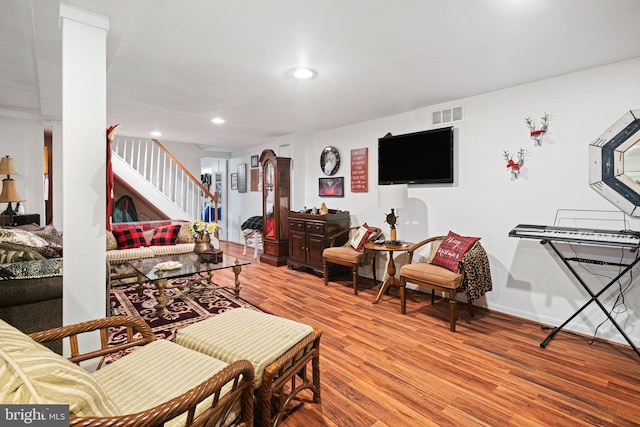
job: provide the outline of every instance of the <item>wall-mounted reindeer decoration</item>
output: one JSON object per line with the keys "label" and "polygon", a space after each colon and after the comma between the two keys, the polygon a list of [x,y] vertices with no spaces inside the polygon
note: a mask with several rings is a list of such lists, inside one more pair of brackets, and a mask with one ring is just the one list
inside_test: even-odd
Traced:
{"label": "wall-mounted reindeer decoration", "polygon": [[525,122],[530,130],[530,136],[534,141],[534,145],[541,146],[543,137],[546,132],[547,132],[550,121],[551,115],[545,112],[541,119],[541,124],[539,128],[537,127],[536,120],[532,120],[530,117],[525,118]]}
{"label": "wall-mounted reindeer decoration", "polygon": [[513,155],[508,152],[507,150],[503,151],[504,158],[507,163],[506,167],[510,170],[511,174],[514,179],[518,179],[521,169],[524,164],[525,154],[525,150],[521,147],[520,150],[516,153],[517,157],[517,161],[513,160]]}

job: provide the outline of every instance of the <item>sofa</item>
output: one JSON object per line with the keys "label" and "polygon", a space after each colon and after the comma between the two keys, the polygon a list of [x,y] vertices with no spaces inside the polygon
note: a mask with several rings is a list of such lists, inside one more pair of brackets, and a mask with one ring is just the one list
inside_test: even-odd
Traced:
{"label": "sofa", "polygon": [[[34,224],[0,228],[0,302],[0,318],[26,333],[56,327],[62,325],[62,237],[53,226],[42,227]],[[48,347],[57,352],[61,352],[61,341],[47,343]]]}
{"label": "sofa", "polygon": [[[28,224],[15,227],[0,227],[0,291],[2,295],[0,302],[0,318],[27,333],[62,326],[62,257],[63,253],[62,236],[52,225],[42,226],[35,224]],[[114,230],[140,229],[145,240],[139,239],[130,247],[119,246],[113,231],[107,232],[107,288],[112,282],[127,277],[135,277],[135,271],[127,265],[128,261],[143,258],[192,252],[195,244],[192,235],[188,232],[189,222],[182,220],[174,221],[150,221],[114,224]],[[155,230],[166,228],[175,225],[172,235],[168,238],[157,238],[158,245],[146,245],[154,241]],[[55,351],[62,351],[59,341],[46,344]],[[116,230],[115,234],[123,234]]]}
{"label": "sofa", "polygon": [[[152,329],[139,317],[115,316],[52,329],[27,335],[5,322],[0,321],[0,391],[0,404],[53,404],[68,405],[69,426],[150,425],[179,426],[205,425],[216,426],[225,425],[253,426],[253,401],[254,367],[248,360],[239,360],[229,363],[166,340],[154,340]],[[90,372],[82,368],[80,363],[127,350],[131,353]],[[71,349],[69,360],[55,353],[39,343],[68,338]],[[78,336],[85,333],[94,334],[98,331],[103,338],[95,349],[83,348],[83,354],[79,351]],[[125,327],[129,333],[122,342],[108,344],[106,338],[109,328]]]}
{"label": "sofa", "polygon": [[[28,261],[3,265],[0,270],[5,276],[0,282],[0,318],[26,333],[52,328],[62,325],[62,297],[63,293],[62,270],[62,257],[53,259]],[[60,353],[62,348],[60,341],[46,343],[49,348]]]}
{"label": "sofa", "polygon": [[195,244],[194,237],[188,230],[190,222],[183,220],[156,220],[154,221],[144,221],[120,223],[113,224],[113,231],[107,231],[106,240],[106,254],[110,272],[110,278],[115,283],[124,282],[128,278],[137,276],[135,270],[126,263],[130,261],[141,259],[182,254],[193,252]]}

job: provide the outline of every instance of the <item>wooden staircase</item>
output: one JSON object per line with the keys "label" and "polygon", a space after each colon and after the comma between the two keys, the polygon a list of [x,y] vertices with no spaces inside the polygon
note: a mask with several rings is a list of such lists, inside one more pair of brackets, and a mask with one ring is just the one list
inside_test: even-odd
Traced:
{"label": "wooden staircase", "polygon": [[135,189],[141,197],[153,202],[154,206],[170,218],[191,220],[198,219],[206,206],[214,206],[214,215],[217,222],[217,206],[218,198],[217,194],[213,194],[195,177],[157,140],[117,135],[112,143],[112,166],[115,175]]}

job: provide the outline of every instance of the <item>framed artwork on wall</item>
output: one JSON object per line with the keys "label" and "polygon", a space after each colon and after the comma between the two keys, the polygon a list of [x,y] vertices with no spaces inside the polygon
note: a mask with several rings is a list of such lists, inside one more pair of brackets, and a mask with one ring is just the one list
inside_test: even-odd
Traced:
{"label": "framed artwork on wall", "polygon": [[251,172],[250,177],[250,190],[253,191],[259,191],[259,169],[253,169],[249,172]]}
{"label": "framed artwork on wall", "polygon": [[351,149],[351,192],[368,192],[368,148]]}
{"label": "framed artwork on wall", "polygon": [[251,157],[251,168],[258,168],[259,164],[259,157],[258,155],[254,155],[252,156]]}
{"label": "framed artwork on wall", "polygon": [[222,174],[218,173],[216,173],[215,176],[215,180],[214,185],[215,185],[214,189],[216,194],[220,197],[221,197],[222,193]]}
{"label": "framed artwork on wall", "polygon": [[203,186],[207,188],[208,192],[209,191],[211,190],[212,178],[212,174],[208,173],[203,173],[205,174],[201,174],[201,182]]}
{"label": "framed artwork on wall", "polygon": [[340,166],[340,155],[337,149],[332,146],[328,146],[322,151],[320,159],[320,165],[322,170],[325,175],[332,176],[337,173]]}
{"label": "framed artwork on wall", "polygon": [[344,197],[344,177],[334,177],[330,178],[319,178],[319,196],[326,197]]}
{"label": "framed artwork on wall", "polygon": [[231,180],[231,190],[237,190],[238,188],[238,175],[237,173],[233,173],[232,172],[230,182]]}
{"label": "framed artwork on wall", "polygon": [[238,165],[237,178],[238,183],[237,186],[238,192],[243,193],[247,192],[247,164],[243,163]]}

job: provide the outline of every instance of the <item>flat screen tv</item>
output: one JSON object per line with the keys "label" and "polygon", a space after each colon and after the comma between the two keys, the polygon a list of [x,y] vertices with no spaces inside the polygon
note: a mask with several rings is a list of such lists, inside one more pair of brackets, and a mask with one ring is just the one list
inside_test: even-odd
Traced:
{"label": "flat screen tv", "polygon": [[380,185],[393,184],[415,184],[454,183],[454,175],[453,126],[395,136],[390,134],[378,139],[378,180]]}

